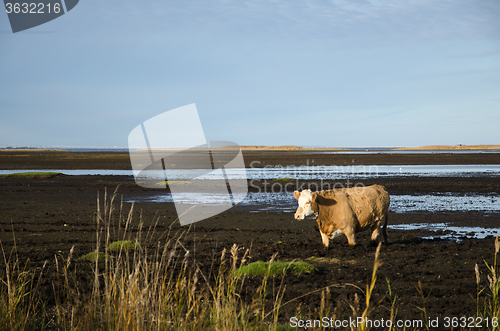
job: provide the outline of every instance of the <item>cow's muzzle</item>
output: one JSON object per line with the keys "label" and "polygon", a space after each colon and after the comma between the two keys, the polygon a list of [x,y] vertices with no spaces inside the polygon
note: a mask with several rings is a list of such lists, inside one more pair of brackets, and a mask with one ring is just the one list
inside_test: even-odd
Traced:
{"label": "cow's muzzle", "polygon": [[295,219],[300,220],[301,220],[303,219],[302,215],[298,214],[296,214],[294,215]]}

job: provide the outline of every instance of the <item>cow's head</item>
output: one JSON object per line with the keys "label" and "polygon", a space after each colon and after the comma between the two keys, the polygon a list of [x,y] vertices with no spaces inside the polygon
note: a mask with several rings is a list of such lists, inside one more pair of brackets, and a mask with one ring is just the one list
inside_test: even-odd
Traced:
{"label": "cow's head", "polygon": [[310,189],[306,189],[301,192],[297,191],[294,191],[294,196],[298,201],[299,205],[297,210],[295,214],[295,219],[301,220],[316,213],[313,209],[313,204],[316,204],[316,193],[312,193]]}

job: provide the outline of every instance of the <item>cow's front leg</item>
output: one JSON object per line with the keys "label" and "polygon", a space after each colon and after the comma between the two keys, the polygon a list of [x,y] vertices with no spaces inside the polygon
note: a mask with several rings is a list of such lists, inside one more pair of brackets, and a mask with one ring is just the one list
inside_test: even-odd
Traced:
{"label": "cow's front leg", "polygon": [[356,245],[355,232],[353,228],[346,228],[344,231],[344,233],[346,236],[348,240],[348,242],[350,246],[354,246]]}
{"label": "cow's front leg", "polygon": [[323,244],[326,249],[328,249],[329,245],[329,237],[320,230],[320,232],[322,239]]}

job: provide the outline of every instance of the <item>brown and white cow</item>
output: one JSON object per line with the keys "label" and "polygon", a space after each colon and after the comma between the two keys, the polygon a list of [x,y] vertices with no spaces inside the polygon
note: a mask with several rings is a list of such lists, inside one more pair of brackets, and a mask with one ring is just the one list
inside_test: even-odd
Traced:
{"label": "brown and white cow", "polygon": [[295,214],[295,219],[300,220],[310,216],[316,216],[316,220],[318,224],[324,246],[329,247],[329,240],[334,238],[342,234],[346,235],[350,246],[356,245],[355,233],[367,230],[372,232],[371,240],[380,242],[380,226],[384,220],[383,230],[384,242],[388,244],[387,229],[387,221],[390,198],[384,187],[379,185],[373,185],[368,187],[359,187],[322,191],[314,193],[309,190],[295,191],[294,196],[298,200],[299,206]]}

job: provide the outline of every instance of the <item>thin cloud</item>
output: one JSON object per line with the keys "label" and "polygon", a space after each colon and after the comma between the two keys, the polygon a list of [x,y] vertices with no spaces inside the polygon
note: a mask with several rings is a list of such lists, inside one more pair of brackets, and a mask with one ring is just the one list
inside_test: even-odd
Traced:
{"label": "thin cloud", "polygon": [[468,59],[489,57],[491,56],[500,55],[500,48],[499,48],[497,49],[496,49],[481,51],[474,52],[460,53],[448,55],[447,58],[452,59]]}

